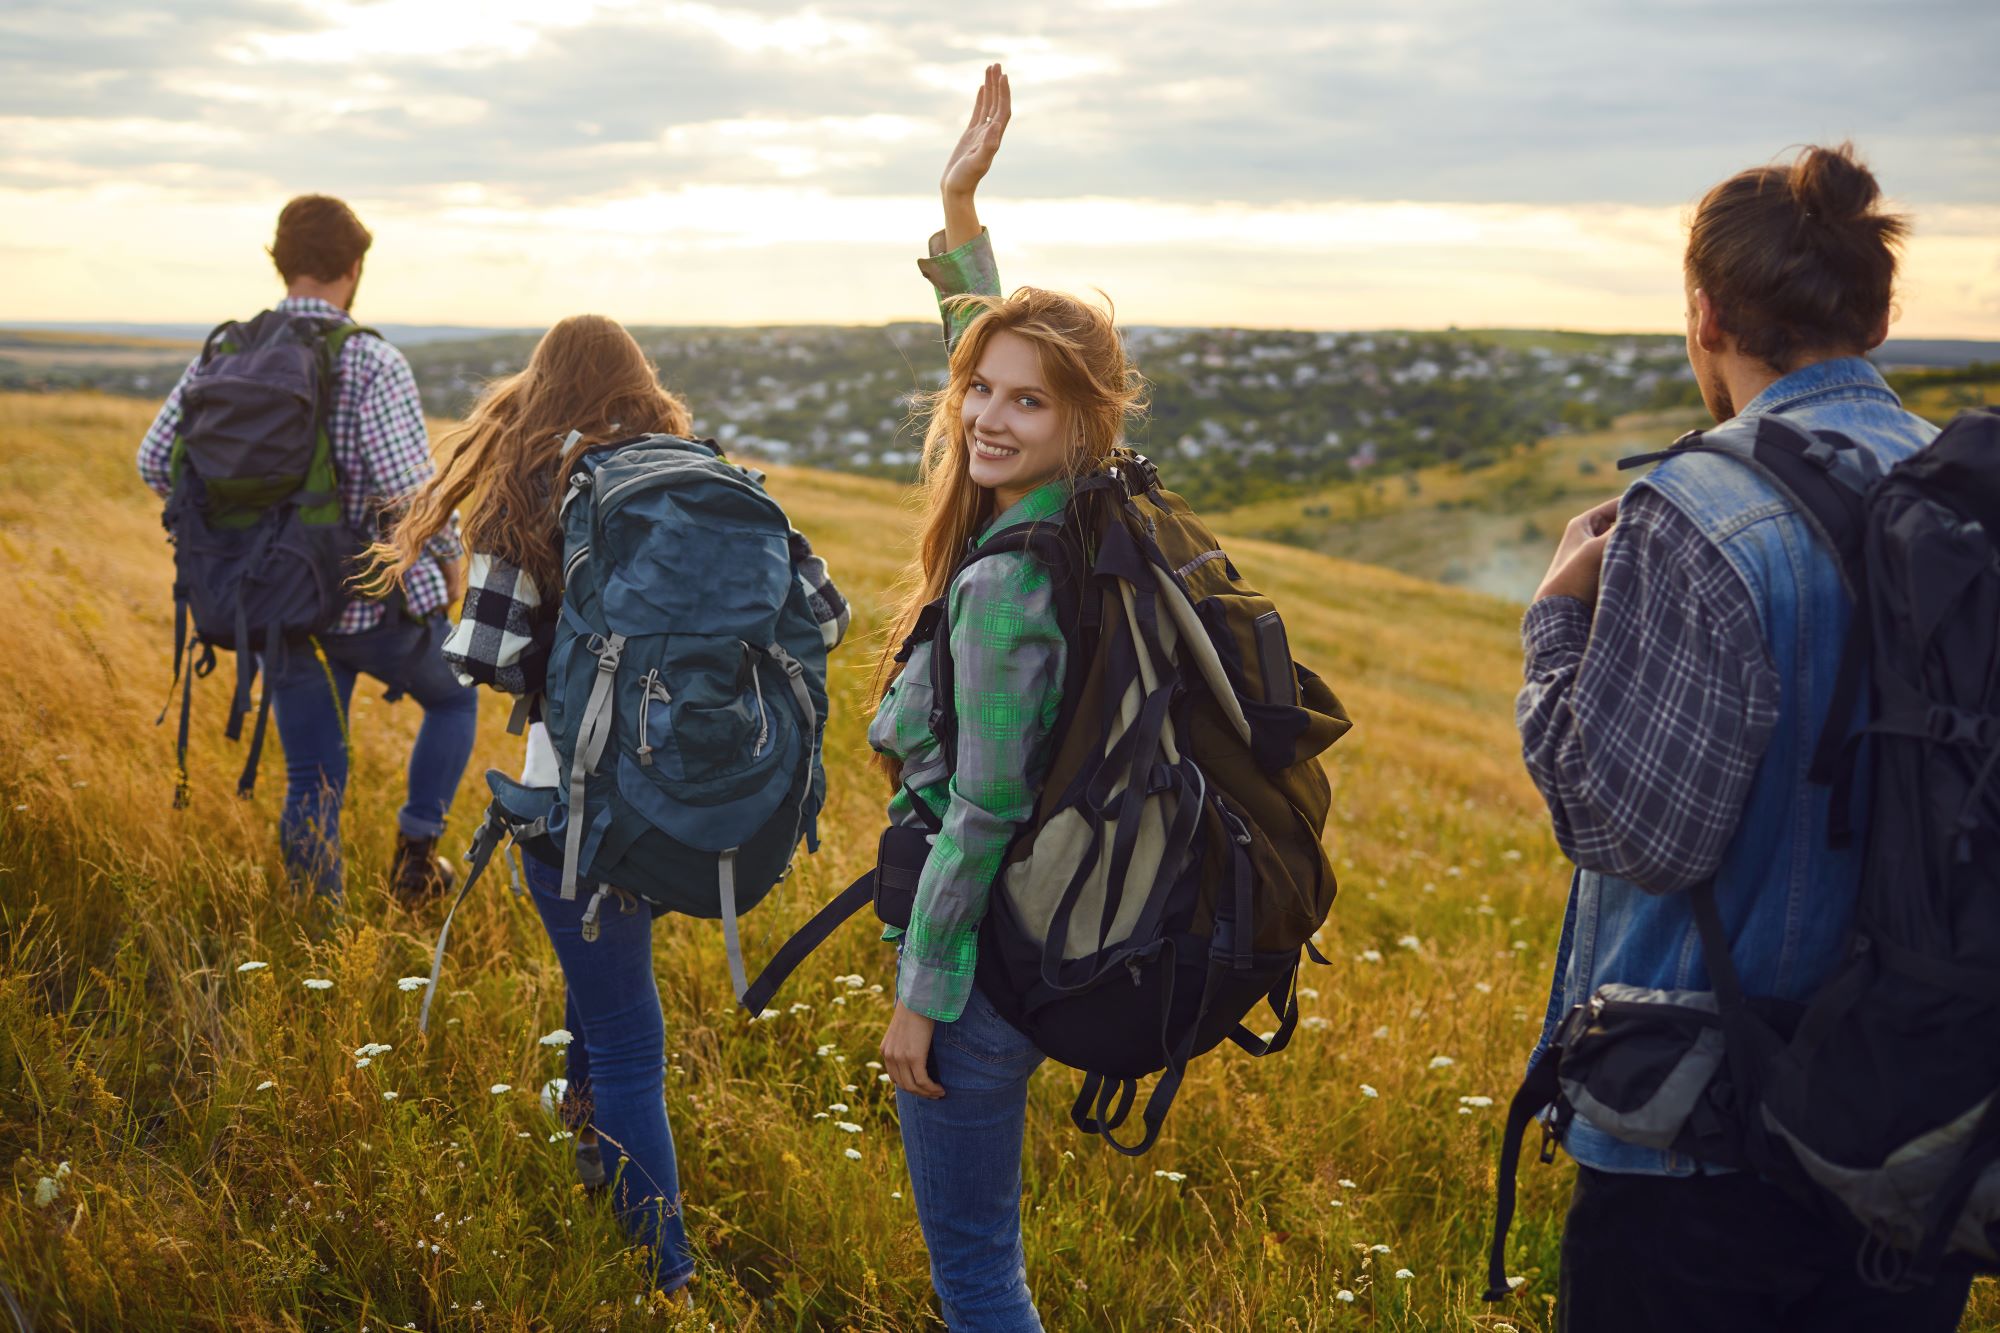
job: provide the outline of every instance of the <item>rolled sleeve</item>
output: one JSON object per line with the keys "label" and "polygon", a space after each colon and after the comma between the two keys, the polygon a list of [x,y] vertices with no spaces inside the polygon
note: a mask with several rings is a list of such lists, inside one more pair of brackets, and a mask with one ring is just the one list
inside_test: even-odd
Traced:
{"label": "rolled sleeve", "polygon": [[918,268],[935,289],[943,322],[947,348],[955,346],[958,339],[982,311],[976,304],[954,301],[955,296],[1001,296],[1000,280],[988,230],[983,228],[976,237],[955,249],[944,250],[945,232],[939,231],[930,238],[927,257],[918,260]]}
{"label": "rolled sleeve", "polygon": [[979,925],[986,912],[990,890],[1017,829],[1031,818],[1060,699],[1064,652],[1046,572],[1026,554],[1008,554],[973,563],[960,577],[951,591],[950,630],[958,740],[955,768],[941,825],[919,883],[899,973],[899,996],[905,1006],[943,1022],[961,1015],[973,983]]}

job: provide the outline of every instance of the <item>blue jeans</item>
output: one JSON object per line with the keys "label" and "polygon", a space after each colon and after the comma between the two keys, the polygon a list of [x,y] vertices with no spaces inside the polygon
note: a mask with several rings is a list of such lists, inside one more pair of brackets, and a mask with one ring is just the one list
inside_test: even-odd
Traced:
{"label": "blue jeans", "polygon": [[652,1247],[657,1285],[668,1292],[684,1284],[695,1269],[684,1224],[675,1150],[664,1103],[664,1024],[651,953],[652,909],[616,894],[607,897],[599,914],[600,938],[587,943],[582,937],[582,919],[593,889],[581,885],[574,900],[561,899],[561,870],[523,855],[526,880],[567,981],[566,1022],[575,1040],[569,1049],[570,1100],[565,1107],[565,1121],[594,1127],[603,1148],[606,1176],[614,1179],[614,1204],[622,1224],[635,1243]]}
{"label": "blue jeans", "polygon": [[388,686],[391,700],[407,693],[423,708],[424,717],[409,758],[406,801],[397,818],[400,831],[409,838],[437,838],[475,743],[477,690],[459,684],[440,651],[449,627],[441,611],[420,624],[389,610],[379,626],[357,634],[317,636],[325,665],[310,643],[288,644],[281,667],[271,674],[272,705],[287,769],[287,793],[280,825],[280,841],[293,883],[338,901],[342,894],[343,874],[339,822],[349,764],[347,718],[358,675],[366,673]]}
{"label": "blue jeans", "polygon": [[1021,1171],[1028,1079],[1044,1057],[1017,1029],[1006,1023],[976,987],[959,1019],[934,1028],[931,1061],[933,1079],[947,1090],[943,1099],[933,1100],[898,1091],[897,1102],[902,1136],[920,1223],[931,1258],[932,1279],[946,1323],[953,1333],[1040,1333],[1042,1327],[1026,1279],[1020,1224]]}

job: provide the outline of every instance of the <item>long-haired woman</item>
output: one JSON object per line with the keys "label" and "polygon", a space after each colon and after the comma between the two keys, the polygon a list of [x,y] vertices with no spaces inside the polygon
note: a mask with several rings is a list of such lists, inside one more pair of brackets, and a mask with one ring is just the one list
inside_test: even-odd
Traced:
{"label": "long-haired woman", "polygon": [[[940,1305],[952,1330],[1033,1330],[1041,1327],[1025,1277],[1019,1213],[1027,1082],[1043,1056],[980,993],[974,980],[977,938],[992,882],[1015,830],[1030,817],[1051,757],[1051,734],[1061,702],[1066,658],[1047,569],[1028,551],[997,554],[954,572],[965,551],[1018,524],[1058,521],[1075,479],[1101,465],[1122,439],[1126,419],[1140,407],[1140,389],[1109,312],[1064,294],[1026,287],[1004,298],[973,197],[999,146],[1011,111],[1008,84],[998,65],[988,68],[970,122],[941,179],[946,225],[919,266],[938,289],[950,350],[948,380],[932,400],[922,463],[923,532],[878,668],[879,702],[869,739],[899,780],[888,810],[894,823],[939,826],[921,876],[909,927],[901,936],[897,1002],[880,1048],[896,1087],[903,1139]],[[893,659],[926,603],[947,595],[957,744],[952,765],[933,738],[927,642],[899,666]]]}
{"label": "long-haired woman", "polygon": [[[584,451],[647,434],[690,435],[691,415],[683,399],[663,388],[642,349],[619,323],[602,315],[566,317],[546,332],[523,370],[493,383],[449,441],[450,457],[377,554],[376,580],[391,580],[415,558],[424,541],[457,511],[471,559],[463,615],[443,649],[462,679],[531,699],[542,692],[562,589],[562,538],[557,505],[565,477]],[[526,879],[566,979],[567,1081],[562,1117],[578,1134],[577,1167],[586,1186],[615,1180],[615,1207],[630,1236],[652,1250],[656,1283],[665,1291],[682,1287],[693,1273],[672,1136],[664,1105],[664,1022],[651,956],[652,910],[614,887],[617,907],[598,916],[599,937],[586,942],[583,925],[588,895],[562,899],[560,868],[524,855]],[[845,629],[847,609],[801,535],[791,535],[795,571],[808,585],[830,647]],[[530,786],[558,786],[559,761],[540,721],[530,725],[522,782]],[[611,1145],[613,1161],[603,1160],[599,1143]]]}

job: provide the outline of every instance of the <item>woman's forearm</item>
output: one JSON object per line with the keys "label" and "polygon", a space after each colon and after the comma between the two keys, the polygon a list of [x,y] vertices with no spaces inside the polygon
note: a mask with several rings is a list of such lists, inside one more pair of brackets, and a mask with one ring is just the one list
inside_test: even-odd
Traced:
{"label": "woman's forearm", "polygon": [[975,194],[971,191],[946,192],[943,196],[945,243],[947,250],[955,250],[977,237],[981,230],[976,207]]}

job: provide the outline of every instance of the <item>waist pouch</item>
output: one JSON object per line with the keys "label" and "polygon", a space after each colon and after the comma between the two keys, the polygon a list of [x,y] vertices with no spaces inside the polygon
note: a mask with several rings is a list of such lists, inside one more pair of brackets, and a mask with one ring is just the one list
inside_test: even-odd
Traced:
{"label": "waist pouch", "polygon": [[875,914],[884,924],[901,929],[908,928],[920,879],[931,850],[932,834],[922,826],[893,824],[884,830],[879,842],[872,897]]}
{"label": "waist pouch", "polygon": [[[1581,1113],[1594,1127],[1624,1142],[1683,1154],[1712,1165],[1733,1168],[1748,1167],[1717,997],[1712,992],[1656,989],[1607,982],[1567,1015],[1553,1041],[1561,1049],[1556,1073],[1562,1099],[1557,1115],[1565,1128],[1569,1113]],[[1748,1006],[1781,1035],[1795,1028],[1800,1007],[1790,1002],[1755,997]]]}

